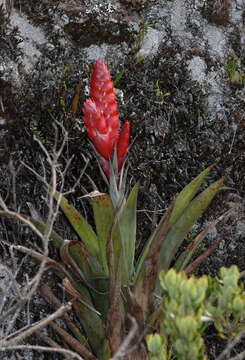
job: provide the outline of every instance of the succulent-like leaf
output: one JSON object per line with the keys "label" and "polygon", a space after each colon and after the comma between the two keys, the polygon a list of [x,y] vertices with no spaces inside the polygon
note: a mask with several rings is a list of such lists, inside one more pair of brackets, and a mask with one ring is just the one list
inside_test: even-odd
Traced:
{"label": "succulent-like leaf", "polygon": [[[75,337],[80,343],[84,348],[84,354],[88,353],[88,359],[90,355],[91,360],[92,360],[94,356],[90,353],[90,349],[86,350],[85,345],[87,345],[87,341],[84,335],[82,332],[69,317],[68,314],[64,314],[63,319],[67,326]],[[46,284],[42,284],[40,288],[39,287],[39,292],[41,295],[50,306],[52,308],[57,311],[62,305],[61,301],[55,296],[51,288]]]}
{"label": "succulent-like leaf", "polygon": [[135,254],[136,232],[136,225],[137,221],[136,214],[137,204],[138,186],[137,182],[132,189],[124,206],[119,220],[119,224],[121,243],[123,254],[123,285],[129,285],[132,279],[134,272],[134,258]]}
{"label": "succulent-like leaf", "polygon": [[109,279],[109,307],[107,315],[106,330],[107,336],[110,346],[112,353],[114,354],[120,345],[122,341],[122,313],[121,308],[122,310],[121,297],[121,289],[122,267],[122,251],[119,251],[119,257],[113,266],[109,263],[109,270],[110,274]]}
{"label": "succulent-like leaf", "polygon": [[100,194],[92,198],[92,203],[97,234],[99,247],[100,251],[99,252],[99,256],[104,268],[105,274],[109,275],[108,263],[107,258],[107,245],[112,227],[114,218],[114,212],[112,203],[109,195],[105,194]]}
{"label": "succulent-like leaf", "polygon": [[161,248],[160,261],[160,268],[165,270],[169,268],[170,264],[182,242],[193,225],[206,209],[214,197],[218,192],[223,184],[224,179],[222,178],[212,184],[199,195],[193,199],[177,221],[174,224],[171,228],[164,242],[164,246]]}
{"label": "succulent-like leaf", "polygon": [[136,232],[136,211],[137,203],[138,187],[137,183],[132,189],[126,201],[124,198],[121,205],[117,211],[114,210],[115,214],[113,219],[113,223],[109,235],[107,245],[107,260],[112,266],[116,268],[118,267],[117,262],[118,264],[120,258],[122,269],[121,270],[122,277],[122,281],[123,285],[129,285],[132,279],[132,276],[134,272],[134,256],[135,252]]}
{"label": "succulent-like leaf", "polygon": [[[104,325],[101,316],[92,311],[88,311],[88,308],[80,302],[77,301],[73,303],[73,307],[80,321],[85,332],[90,345],[93,351],[99,359],[104,360],[108,360],[110,357],[110,352],[108,343],[106,337]],[[78,282],[76,285],[76,290],[82,295],[85,300],[86,298],[86,303],[90,303],[93,307],[93,301],[88,289]]]}
{"label": "succulent-like leaf", "polygon": [[83,296],[80,292],[76,290],[75,286],[75,282],[71,282],[68,278],[64,278],[62,282],[63,289],[68,293],[71,297],[76,299],[86,307],[87,307],[87,309],[93,312],[98,315],[102,315],[92,306],[93,305],[88,303],[86,297]]}
{"label": "succulent-like leaf", "polygon": [[62,210],[71,224],[73,228],[77,233],[80,238],[86,246],[91,252],[93,254],[98,254],[99,250],[98,240],[96,235],[92,228],[87,222],[84,218],[72,205],[68,203],[67,199],[61,194],[57,191],[54,196],[57,201],[60,201],[60,206]]}
{"label": "succulent-like leaf", "polygon": [[188,263],[200,244],[207,235],[210,229],[208,228],[210,227],[207,227],[197,235],[194,240],[193,239],[187,247],[185,251],[183,251],[176,261],[174,266],[177,272],[178,271],[179,272],[184,270]]}
{"label": "succulent-like leaf", "polygon": [[107,245],[107,252],[109,271],[109,307],[107,315],[106,330],[107,335],[110,346],[112,353],[116,351],[121,343],[122,339],[122,333],[121,294],[122,277],[123,259],[123,255],[121,238],[120,234],[119,223],[120,216],[123,210],[124,204],[122,203],[119,209],[115,213],[113,223]]}
{"label": "succulent-like leaf", "polygon": [[193,255],[197,249],[199,245],[207,235],[209,232],[213,230],[219,221],[220,221],[229,215],[229,211],[217,219],[213,221],[206,226],[204,230],[203,230],[196,236],[194,240],[190,242],[185,251],[183,251],[175,263],[175,269],[178,271],[182,271],[187,269],[189,270],[193,269],[197,267],[197,262],[199,264],[205,260],[207,256],[209,256],[211,252],[213,252],[221,241],[223,240],[221,239],[217,239],[219,240],[211,244],[211,246],[192,263],[186,268],[187,265]]}
{"label": "succulent-like leaf", "polygon": [[108,281],[108,275],[106,276],[101,264],[97,259],[97,258],[91,255],[82,244],[81,242],[77,241],[71,241],[63,246],[62,253],[62,258],[65,263],[70,265],[70,272],[73,272],[76,277],[87,286],[90,291],[91,296],[95,307],[100,313],[103,319],[105,320],[108,309],[108,294],[109,290]]}
{"label": "succulent-like leaf", "polygon": [[185,274],[189,274],[193,272],[199,267],[201,263],[203,263],[206,259],[208,257],[217,249],[219,245],[224,239],[222,236],[219,236],[209,247],[209,248],[200,255],[185,268],[184,271],[187,273]]}
{"label": "succulent-like leaf", "polygon": [[171,225],[175,223],[179,218],[191,201],[197,193],[206,178],[213,167],[215,165],[211,165],[200,173],[197,177],[193,179],[190,183],[185,186],[182,191],[178,194],[176,198],[175,205],[170,221]]}
{"label": "succulent-like leaf", "polygon": [[121,310],[122,306],[121,301],[121,290],[122,285],[129,285],[133,271],[133,264],[135,248],[136,226],[136,209],[138,189],[138,184],[136,184],[131,191],[127,201],[124,200],[121,204],[120,208],[116,211],[107,245],[107,252],[110,278],[109,287],[109,294],[110,304],[107,316],[107,334],[111,349],[113,354],[117,350],[122,340],[122,317]]}
{"label": "succulent-like leaf", "polygon": [[70,241],[66,240],[64,244],[60,248],[60,256],[64,264],[66,264],[69,268],[69,272],[77,278],[82,282],[90,289],[96,292],[96,290],[93,286],[91,281],[92,281],[94,277],[103,276],[100,265],[95,257],[91,256],[88,251],[82,243],[78,241]]}
{"label": "succulent-like leaf", "polygon": [[[185,210],[188,206],[190,202],[194,197],[207,176],[214,165],[211,165],[203,171],[187,185],[184,188],[177,196],[175,200],[175,204],[170,220],[170,226],[172,226],[177,220]],[[149,251],[150,245],[155,238],[158,231],[158,227],[157,227],[147,242],[141,255],[137,263],[136,268],[136,273],[135,277],[136,281]],[[164,220],[165,214],[158,226],[160,226]]]}
{"label": "succulent-like leaf", "polygon": [[[50,234],[50,238],[54,246],[59,247],[64,243],[64,239],[59,236],[53,229]],[[46,225],[46,224],[40,222],[34,219],[30,218],[29,219],[36,227],[40,232],[44,234],[45,233]]]}

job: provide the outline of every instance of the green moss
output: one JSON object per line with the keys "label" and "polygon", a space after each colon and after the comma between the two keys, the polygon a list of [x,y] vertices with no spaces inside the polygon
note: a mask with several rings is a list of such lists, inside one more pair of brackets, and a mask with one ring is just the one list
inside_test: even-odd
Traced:
{"label": "green moss", "polygon": [[239,58],[234,54],[232,54],[228,60],[224,65],[224,69],[227,76],[229,82],[231,86],[243,86],[245,81],[244,72],[240,70],[241,62]]}
{"label": "green moss", "polygon": [[136,64],[141,63],[144,59],[144,57],[139,54],[139,52],[143,44],[144,39],[148,29],[148,24],[145,20],[145,22],[142,22],[139,26],[139,31],[135,41],[135,60]]}
{"label": "green moss", "polygon": [[32,126],[34,127],[30,127],[32,128],[30,129],[34,137],[36,137],[36,139],[40,141],[48,150],[51,150],[53,147],[53,143],[51,141],[47,140],[47,139],[44,134],[37,126]]}

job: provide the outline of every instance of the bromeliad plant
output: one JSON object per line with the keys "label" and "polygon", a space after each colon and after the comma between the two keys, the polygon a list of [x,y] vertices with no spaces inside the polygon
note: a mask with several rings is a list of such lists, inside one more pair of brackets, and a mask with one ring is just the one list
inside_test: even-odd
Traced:
{"label": "bromeliad plant", "polygon": [[83,117],[89,139],[91,140],[96,152],[102,175],[109,187],[110,196],[113,203],[114,209],[119,208],[124,196],[126,176],[126,171],[124,174],[124,164],[129,145],[130,129],[130,124],[127,120],[123,125],[119,135],[119,122],[118,111],[114,87],[110,74],[106,65],[103,61],[98,60],[93,64],[91,73],[90,84],[90,97],[85,102],[83,108]]}
{"label": "bromeliad plant", "polygon": [[[99,60],[93,64],[90,82],[90,96],[83,106],[83,117],[88,136],[94,146],[99,164],[110,193],[91,192],[90,200],[93,210],[95,229],[86,220],[67,200],[61,193],[55,192],[54,196],[59,203],[61,208],[80,239],[79,241],[64,241],[54,230],[49,236],[59,250],[63,267],[57,267],[62,271],[63,287],[73,299],[73,308],[81,324],[82,332],[70,327],[74,337],[87,349],[82,354],[85,359],[93,359],[108,360],[117,352],[126,337],[128,341],[128,346],[134,346],[134,350],[125,355],[124,359],[147,359],[147,350],[142,339],[148,330],[158,329],[162,308],[159,304],[163,293],[158,277],[159,271],[168,269],[172,266],[184,270],[196,248],[208,231],[204,230],[176,260],[177,252],[193,225],[206,209],[223,184],[223,178],[215,182],[198,194],[203,183],[209,174],[212,165],[203,171],[177,195],[164,215],[153,233],[146,242],[137,262],[135,258],[138,182],[127,194],[126,181],[126,158],[129,146],[130,124],[126,121],[119,132],[119,121],[114,87],[107,67],[103,61]],[[31,220],[41,233],[45,231],[45,224],[31,218]],[[132,336],[132,325],[134,331]]]}

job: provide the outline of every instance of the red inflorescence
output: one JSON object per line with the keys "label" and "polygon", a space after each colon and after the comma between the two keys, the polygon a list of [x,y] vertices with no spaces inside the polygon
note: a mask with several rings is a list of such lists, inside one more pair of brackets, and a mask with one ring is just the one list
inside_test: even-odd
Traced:
{"label": "red inflorescence", "polygon": [[109,177],[109,161],[112,157],[115,146],[117,150],[118,167],[118,171],[120,171],[124,162],[128,148],[130,132],[130,124],[127,120],[123,126],[119,135],[118,129],[119,127],[119,120],[114,85],[111,79],[111,76],[106,64],[101,60],[97,60],[92,66],[90,82],[90,97],[85,102],[83,106],[83,117],[88,136],[94,145],[101,158],[101,164],[107,177]]}

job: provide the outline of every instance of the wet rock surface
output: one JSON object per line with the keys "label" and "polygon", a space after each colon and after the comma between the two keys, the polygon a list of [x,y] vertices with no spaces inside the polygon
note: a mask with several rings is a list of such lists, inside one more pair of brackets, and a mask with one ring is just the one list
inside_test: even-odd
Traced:
{"label": "wet rock surface", "polygon": [[[48,149],[52,149],[54,142],[54,121],[62,121],[69,134],[69,145],[65,151],[61,166],[73,155],[73,160],[67,174],[65,186],[68,190],[78,177],[83,165],[82,154],[91,159],[88,172],[100,189],[105,190],[97,170],[92,152],[88,145],[79,109],[86,98],[90,63],[99,58],[104,59],[108,64],[116,84],[121,121],[130,120],[134,142],[130,156],[129,178],[133,181],[140,180],[139,215],[139,250],[151,231],[152,211],[162,212],[168,206],[170,199],[204,168],[213,163],[217,164],[208,181],[226,176],[226,189],[219,195],[194,231],[198,232],[210,221],[215,219],[231,207],[235,207],[233,219],[217,226],[216,232],[205,239],[204,248],[208,247],[217,236],[223,236],[224,240],[218,249],[199,270],[199,273],[216,274],[220,266],[238,265],[241,271],[245,269],[244,255],[245,251],[244,239],[245,151],[245,93],[244,88],[245,36],[243,31],[244,6],[242,1],[175,0],[171,1],[112,1],[108,0],[60,1],[41,0],[35,1],[17,0],[9,7],[10,2],[1,0],[0,21],[0,172],[1,193],[11,209],[19,209],[25,213],[30,212],[26,203],[31,202],[44,217],[46,212],[43,188],[19,161],[23,161],[38,171],[42,168],[39,159],[45,157],[33,138],[34,134]],[[4,220],[0,231],[4,242],[31,243],[32,234],[21,227],[16,231],[16,224]],[[215,359],[224,345],[214,338],[210,329],[207,340],[210,359]],[[80,188],[69,199],[90,217],[88,203],[74,199],[80,196]],[[71,106],[79,80],[81,84],[78,111],[74,113]],[[62,235],[69,239],[73,236],[60,216],[58,227]],[[231,78],[234,71],[240,80],[234,84]],[[91,190],[89,182],[84,178],[84,186]],[[235,55],[239,61],[231,63],[231,56]],[[23,263],[22,274],[27,272]]]}

